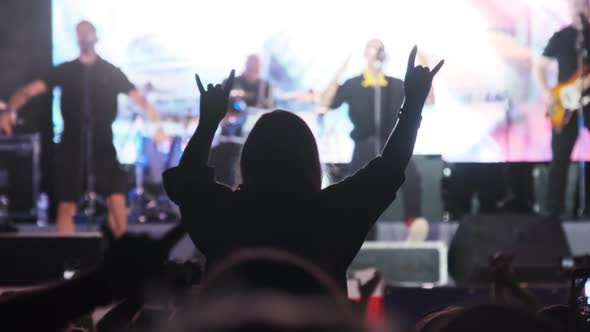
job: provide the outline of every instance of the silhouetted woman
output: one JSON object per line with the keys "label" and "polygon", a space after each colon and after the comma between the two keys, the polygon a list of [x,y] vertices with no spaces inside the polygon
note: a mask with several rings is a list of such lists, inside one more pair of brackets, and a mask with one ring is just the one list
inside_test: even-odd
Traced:
{"label": "silhouetted woman", "polygon": [[170,198],[179,205],[184,225],[195,244],[206,256],[208,270],[238,248],[272,247],[284,250],[306,258],[323,269],[336,280],[342,289],[346,289],[345,272],[361,246],[367,234],[378,218],[391,203],[404,180],[404,170],[412,154],[421,118],[421,111],[431,86],[433,77],[443,65],[442,60],[431,72],[428,67],[414,66],[417,47],[410,54],[405,81],[406,101],[400,112],[398,122],[383,150],[382,154],[354,175],[334,185],[321,190],[321,171],[317,146],[311,131],[302,119],[291,113],[279,110],[263,115],[255,125],[245,143],[241,159],[243,184],[235,191],[214,181],[214,170],[207,166],[212,139],[219,124],[226,113],[229,93],[234,76],[233,70],[225,87],[209,84],[206,90],[197,75],[197,83],[201,94],[200,105],[200,121],[195,133],[189,142],[178,166],[164,172],[164,186]]}

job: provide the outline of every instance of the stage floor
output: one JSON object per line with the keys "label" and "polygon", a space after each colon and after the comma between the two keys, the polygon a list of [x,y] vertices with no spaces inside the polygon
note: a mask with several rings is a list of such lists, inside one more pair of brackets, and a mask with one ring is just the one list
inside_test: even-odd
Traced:
{"label": "stage floor", "polygon": [[[564,229],[573,255],[581,255],[590,254],[590,221],[579,222],[567,221],[563,223]],[[377,230],[377,241],[405,241],[407,234],[407,229],[404,222],[379,222]],[[454,222],[438,222],[436,223],[431,223],[428,239],[430,241],[443,241],[449,244],[460,223]],[[137,224],[133,223],[129,225],[129,231],[134,233],[145,232],[155,236],[160,236],[173,225],[166,223],[149,223]],[[195,247],[189,237],[187,236],[181,240],[172,253],[171,258],[182,260],[193,257],[195,251]],[[45,232],[50,233],[55,232],[54,226],[39,227],[34,224],[19,224],[19,231],[24,233],[35,232]],[[95,226],[83,226],[77,226],[78,232],[95,232],[99,228]]]}
{"label": "stage floor", "polygon": [[[590,254],[590,220],[585,221],[567,221],[563,222],[564,229],[572,254],[576,256],[581,255]],[[407,234],[407,229],[404,223],[392,222],[380,222],[378,228],[378,234],[377,239],[380,241],[405,241]],[[442,222],[438,223],[431,223],[428,240],[437,241],[443,241],[449,244],[459,225],[458,222]]]}

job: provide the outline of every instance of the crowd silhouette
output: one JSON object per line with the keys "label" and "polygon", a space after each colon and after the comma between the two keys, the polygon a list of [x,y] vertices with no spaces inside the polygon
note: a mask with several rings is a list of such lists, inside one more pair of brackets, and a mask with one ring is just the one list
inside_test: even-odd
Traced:
{"label": "crowd silhouette", "polygon": [[321,171],[317,146],[311,131],[302,119],[291,113],[279,110],[263,115],[253,128],[244,145],[241,161],[243,184],[235,191],[214,181],[214,170],[207,165],[211,143],[216,129],[224,116],[234,75],[233,70],[225,86],[210,84],[206,90],[197,75],[196,79],[201,95],[201,119],[195,133],[188,143],[178,166],[164,172],[164,186],[171,199],[180,207],[184,226],[194,242],[207,258],[207,269],[212,268],[231,252],[248,247],[271,247],[291,252],[307,259],[321,268],[337,281],[342,289],[346,287],[345,273],[377,219],[392,202],[404,181],[404,170],[411,157],[421,118],[421,111],[435,75],[442,66],[442,61],[431,72],[428,68],[414,66],[417,47],[410,54],[405,81],[406,98],[397,123],[381,154],[352,176],[334,185],[321,190]]}
{"label": "crowd silhouette", "polygon": [[[431,313],[415,326],[406,326],[393,320],[378,325],[363,319],[363,308],[350,303],[346,295],[346,271],[377,219],[394,199],[404,180],[404,171],[411,158],[421,119],[421,112],[435,76],[443,66],[443,60],[433,68],[415,66],[417,46],[410,53],[404,81],[405,99],[394,128],[381,154],[356,173],[342,181],[326,188],[321,189],[321,170],[316,142],[309,128],[299,117],[285,110],[277,110],[262,116],[247,138],[240,161],[243,183],[235,190],[215,182],[215,172],[208,164],[213,136],[225,114],[234,75],[233,70],[224,85],[203,84],[197,74],[196,80],[200,94],[200,123],[185,150],[178,166],[164,172],[165,189],[172,200],[180,207],[182,221],[160,239],[128,234],[112,241],[103,261],[98,267],[71,280],[48,285],[36,290],[2,296],[0,303],[0,326],[3,331],[242,331],[512,331],[576,331],[568,307],[552,307],[541,310],[523,295],[501,266],[496,273],[503,288],[517,299],[513,306],[510,300],[474,307],[453,307]],[[184,296],[178,296],[166,284],[171,280],[165,277],[167,254],[186,232],[206,258],[203,278],[199,286],[174,288]],[[82,319],[95,309],[110,305],[111,311],[96,326],[90,319]]]}

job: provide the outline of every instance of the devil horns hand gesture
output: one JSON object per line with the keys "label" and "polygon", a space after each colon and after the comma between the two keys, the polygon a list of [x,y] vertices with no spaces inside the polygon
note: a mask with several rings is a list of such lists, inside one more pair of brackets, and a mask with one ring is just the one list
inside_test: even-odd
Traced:
{"label": "devil horns hand gesture", "polygon": [[429,67],[415,66],[415,60],[418,49],[416,45],[412,50],[409,57],[407,69],[405,77],[404,86],[406,99],[404,108],[408,110],[417,110],[421,111],[431,89],[432,83],[434,77],[442,67],[445,60],[441,60],[431,71]]}
{"label": "devil horns hand gesture", "polygon": [[207,89],[205,89],[198,74],[195,74],[196,83],[200,92],[200,121],[217,126],[224,117],[227,111],[230,92],[232,88],[235,76],[235,72],[233,69],[224,85],[218,84],[214,86],[213,84],[208,84]]}
{"label": "devil horns hand gesture", "polygon": [[[177,224],[161,238],[157,240],[150,237],[144,234],[137,235],[133,234],[127,234],[119,239],[115,240],[107,252],[98,272],[98,279],[102,281],[110,293],[110,296],[115,299],[120,299],[133,294],[142,288],[144,283],[162,268],[172,249],[185,234],[183,227]],[[111,237],[113,236],[107,232],[106,236]]]}

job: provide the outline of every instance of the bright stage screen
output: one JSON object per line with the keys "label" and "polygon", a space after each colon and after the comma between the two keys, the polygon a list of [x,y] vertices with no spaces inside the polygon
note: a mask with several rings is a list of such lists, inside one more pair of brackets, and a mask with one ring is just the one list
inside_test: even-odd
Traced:
{"label": "bright stage screen", "polygon": [[[551,130],[545,115],[545,108],[532,74],[532,60],[541,53],[550,35],[570,22],[566,1],[544,0],[409,0],[401,1],[379,0],[283,0],[279,1],[253,0],[200,1],[194,0],[53,0],[53,53],[55,65],[74,58],[78,53],[74,30],[75,24],[84,18],[93,22],[98,30],[99,42],[97,48],[100,55],[123,70],[134,84],[148,93],[148,99],[167,117],[166,131],[188,138],[194,129],[198,112],[198,96],[193,73],[199,73],[206,81],[220,82],[232,67],[241,72],[247,54],[259,53],[264,60],[263,75],[273,83],[278,106],[299,113],[312,128],[318,140],[322,162],[345,163],[350,160],[353,144],[349,137],[352,126],[348,120],[346,106],[319,118],[313,111],[316,105],[285,100],[285,96],[294,91],[323,91],[348,56],[352,57],[341,81],[359,74],[364,70],[363,51],[367,39],[378,37],[385,42],[388,59],[385,66],[386,73],[403,78],[408,53],[415,43],[420,47],[419,61],[433,66],[441,57],[447,61],[434,83],[434,104],[427,106],[416,146],[416,154],[440,154],[448,161],[491,162],[516,161],[545,161],[551,158],[550,142]],[[118,119],[113,127],[120,161],[133,163],[138,155],[138,136],[149,136],[149,127],[129,121],[137,109],[121,96]],[[59,133],[59,104],[56,100],[54,113]],[[586,132],[583,142],[590,151],[590,138]],[[581,156],[577,148],[574,157]]]}

